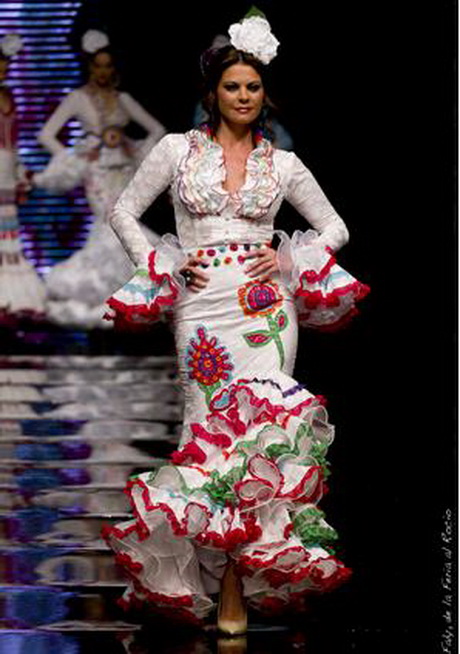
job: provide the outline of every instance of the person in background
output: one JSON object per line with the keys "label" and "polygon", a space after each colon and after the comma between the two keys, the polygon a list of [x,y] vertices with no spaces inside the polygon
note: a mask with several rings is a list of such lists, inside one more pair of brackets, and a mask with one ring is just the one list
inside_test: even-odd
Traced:
{"label": "person in background", "polygon": [[27,172],[19,160],[17,148],[18,121],[14,97],[11,91],[5,83],[11,58],[19,52],[22,47],[22,40],[18,34],[9,33],[0,40],[0,321],[8,323],[23,319],[34,320],[43,320],[45,313],[45,300],[46,292],[44,284],[34,267],[24,256],[21,244],[17,205],[25,201],[30,185]]}
{"label": "person in background", "polygon": [[[165,128],[126,92],[118,90],[119,80],[114,57],[106,34],[97,30],[89,30],[82,38],[82,48],[87,64],[88,82],[68,94],[50,117],[40,132],[38,140],[53,155],[47,167],[33,176],[34,186],[61,194],[82,184],[94,219],[85,245],[65,261],[54,266],[45,279],[49,297],[47,305],[48,319],[62,325],[87,328],[107,327],[107,322],[103,320],[104,299],[132,275],[132,264],[107,223],[110,210],[145,155],[166,132]],[[78,119],[85,134],[71,147],[64,145],[58,138],[59,130],[72,119]],[[125,136],[124,129],[132,120],[147,132],[147,138],[134,141]],[[158,239],[156,234],[144,228],[145,235],[153,245]]]}

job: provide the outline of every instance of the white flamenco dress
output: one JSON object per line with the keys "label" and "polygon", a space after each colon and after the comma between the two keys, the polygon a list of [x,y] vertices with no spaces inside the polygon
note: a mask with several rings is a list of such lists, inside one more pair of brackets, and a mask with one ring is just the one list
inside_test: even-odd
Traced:
{"label": "white flamenco dress", "polygon": [[[33,181],[36,186],[55,193],[64,193],[82,184],[94,219],[85,245],[68,259],[54,266],[45,279],[49,297],[47,305],[48,318],[57,324],[87,328],[109,326],[103,319],[104,300],[134,272],[134,267],[107,222],[110,211],[121,192],[131,178],[146,153],[165,133],[164,127],[141,107],[129,94],[122,92],[116,94],[116,101],[108,112],[87,85],[71,92],[58,107],[40,132],[39,142],[53,154],[47,168],[34,175]],[[55,136],[71,118],[76,118],[81,124],[85,135],[72,147],[65,147]],[[146,139],[135,141],[129,140],[122,131],[131,120],[139,124],[149,133]],[[145,236],[153,246],[158,240],[157,234],[143,227]]]}
{"label": "white flamenco dress", "polygon": [[[332,589],[347,579],[351,571],[335,556],[332,546],[338,536],[318,507],[329,475],[326,453],[334,434],[323,402],[291,377],[296,354],[298,322],[314,328],[332,329],[346,322],[356,311],[355,304],[369,289],[338,266],[332,253],[348,240],[348,231],[311,174],[294,153],[275,149],[261,138],[247,160],[245,184],[233,195],[224,190],[225,170],[222,150],[206,130],[193,130],[187,133],[166,135],[149,154],[115,206],[111,223],[138,269],[134,277],[108,301],[108,316],[121,326],[142,327],[165,314],[173,314],[179,368],[185,397],[184,425],[180,443],[169,464],[130,479],[128,486],[134,519],[104,530],[104,536],[131,580],[121,602],[124,606],[146,601],[162,612],[173,609],[174,615],[197,622],[211,611],[228,556],[236,561],[249,604],[264,611],[301,604],[303,596]],[[317,231],[297,232],[292,239],[280,231],[279,260],[281,271],[265,283],[247,276],[242,256],[271,242],[274,232],[274,219],[283,199],[289,200]],[[170,186],[176,215],[178,239],[168,236],[153,251],[136,222],[155,197]],[[210,283],[197,294],[182,286],[177,271],[189,252],[207,257]]]}
{"label": "white flamenco dress", "polygon": [[35,320],[43,320],[45,313],[45,297],[46,293],[44,284],[34,267],[25,257],[22,250],[16,198],[21,187],[26,190],[28,184],[24,170],[18,158],[17,149],[17,115],[12,95],[3,88],[3,92],[8,94],[12,109],[5,113],[0,110],[0,320],[6,322],[14,321],[25,318]]}

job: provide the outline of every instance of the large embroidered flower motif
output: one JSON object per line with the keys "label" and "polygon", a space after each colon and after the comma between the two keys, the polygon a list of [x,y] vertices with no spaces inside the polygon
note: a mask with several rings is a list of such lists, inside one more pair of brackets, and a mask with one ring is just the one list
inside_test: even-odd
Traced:
{"label": "large embroidered flower motif", "polygon": [[218,346],[217,337],[212,337],[208,339],[206,331],[204,327],[198,327],[197,334],[199,340],[191,339],[187,352],[186,364],[189,370],[189,378],[195,380],[201,385],[208,387],[214,386],[222,381],[227,381],[230,377],[230,372],[233,368],[232,364],[229,360],[229,355],[223,346]]}
{"label": "large embroidered flower motif", "polygon": [[[289,324],[288,315],[280,308],[283,303],[283,296],[280,292],[277,284],[272,282],[251,281],[238,288],[238,300],[244,314],[253,318],[258,317],[265,317],[268,329],[258,329],[254,331],[246,332],[243,337],[250,348],[258,348],[272,343],[276,345],[280,358],[280,366],[283,368],[285,357],[281,334]],[[276,309],[281,309],[274,315]]]}
{"label": "large embroidered flower motif", "polygon": [[239,303],[245,315],[253,317],[260,316],[265,316],[271,314],[282,304],[283,298],[279,290],[278,285],[272,282],[267,282],[251,281],[238,288],[238,297]]}

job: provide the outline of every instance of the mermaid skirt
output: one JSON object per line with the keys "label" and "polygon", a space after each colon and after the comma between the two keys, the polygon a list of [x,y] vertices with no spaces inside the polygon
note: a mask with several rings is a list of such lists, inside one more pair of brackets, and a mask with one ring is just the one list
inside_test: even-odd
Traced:
{"label": "mermaid skirt", "polygon": [[[174,320],[179,370],[185,398],[184,424],[180,444],[171,461],[157,471],[144,473],[129,480],[128,488],[134,519],[105,529],[104,536],[131,580],[121,602],[126,605],[148,601],[162,612],[173,609],[192,621],[202,619],[211,611],[228,558],[235,560],[249,604],[262,610],[301,605],[306,594],[332,589],[349,577],[350,570],[335,557],[332,545],[338,536],[318,507],[329,472],[325,456],[334,434],[321,398],[315,396],[291,377],[297,348],[297,314],[292,294],[277,275],[262,283],[247,276],[242,256],[261,244],[234,245],[206,248],[193,254],[205,254],[212,263],[206,270],[211,279],[205,290],[195,293],[185,288],[174,306]],[[120,311],[122,303],[118,300],[108,304]],[[149,274],[160,286],[165,279]]]}

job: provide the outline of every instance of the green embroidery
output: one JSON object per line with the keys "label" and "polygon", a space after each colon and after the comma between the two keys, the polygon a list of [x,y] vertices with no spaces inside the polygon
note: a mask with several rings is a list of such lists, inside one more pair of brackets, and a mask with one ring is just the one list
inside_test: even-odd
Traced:
{"label": "green embroidery", "polygon": [[241,479],[244,475],[245,471],[244,467],[234,467],[226,475],[221,475],[216,471],[212,471],[211,476],[212,480],[204,484],[202,488],[210,497],[217,504],[225,505],[229,503],[233,504],[237,504],[237,498],[233,488],[235,483]]}
{"label": "green embroidery", "polygon": [[294,533],[300,538],[303,544],[307,546],[327,544],[338,539],[338,534],[331,526],[320,523],[324,520],[324,512],[316,507],[308,507],[295,516],[293,520]]}
{"label": "green embroidery", "polygon": [[289,323],[288,317],[284,310],[280,310],[275,316],[269,315],[266,316],[269,329],[267,330],[256,330],[242,334],[247,344],[251,347],[262,347],[273,341],[277,348],[280,359],[280,367],[284,367],[285,358],[284,347],[280,333],[286,329]]}

